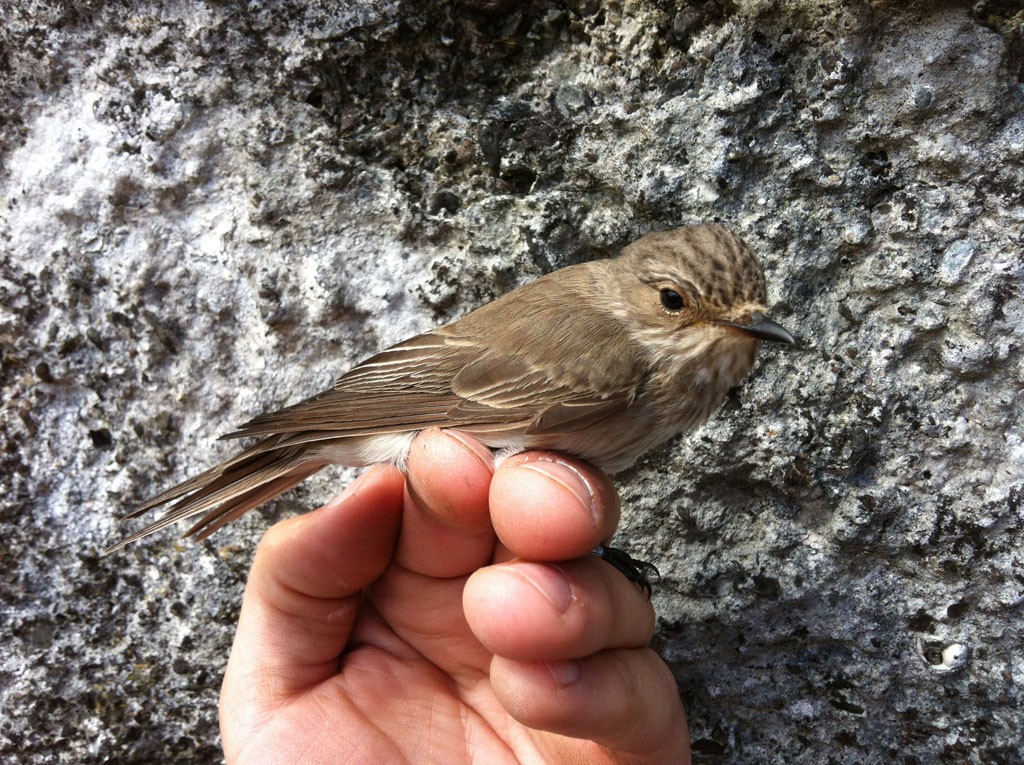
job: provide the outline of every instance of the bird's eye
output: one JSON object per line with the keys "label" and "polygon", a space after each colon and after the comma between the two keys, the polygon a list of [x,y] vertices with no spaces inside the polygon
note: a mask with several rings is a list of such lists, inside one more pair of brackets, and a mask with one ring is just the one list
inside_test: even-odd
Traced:
{"label": "bird's eye", "polygon": [[671,288],[662,288],[660,291],[660,300],[663,307],[668,311],[673,312],[677,312],[681,310],[685,307],[685,301],[681,294],[677,291]]}

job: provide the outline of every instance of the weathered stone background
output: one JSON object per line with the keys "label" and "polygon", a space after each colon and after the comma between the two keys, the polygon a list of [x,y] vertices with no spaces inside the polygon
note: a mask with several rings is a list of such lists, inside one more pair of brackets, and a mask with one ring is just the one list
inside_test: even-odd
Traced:
{"label": "weathered stone background", "polygon": [[119,534],[114,519],[133,503],[228,452],[214,437],[251,416],[311,394],[370,352],[453,317],[535,275],[620,245],[649,230],[714,219],[737,229],[764,258],[777,319],[801,336],[800,349],[766,349],[757,370],[706,428],[647,457],[619,481],[629,507],[622,539],[661,568],[657,646],[677,673],[700,763],[1006,763],[1023,761],[1024,449],[1020,419],[1024,331],[1024,18],[1018,2],[627,1],[271,2],[260,3],[3,0],[0,34],[0,382],[2,386],[0,760],[14,763],[217,762],[216,695],[253,546],[274,514],[307,509],[337,490],[346,473],[324,477],[197,547],[163,535],[104,559],[97,552]]}

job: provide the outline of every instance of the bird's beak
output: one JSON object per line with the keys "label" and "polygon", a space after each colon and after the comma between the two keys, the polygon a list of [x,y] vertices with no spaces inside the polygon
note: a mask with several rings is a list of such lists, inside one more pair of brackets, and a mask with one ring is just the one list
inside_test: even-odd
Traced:
{"label": "bird's beak", "polygon": [[791,344],[795,344],[795,338],[783,327],[762,314],[754,312],[749,323],[721,321],[716,323],[722,326],[728,326],[756,339]]}

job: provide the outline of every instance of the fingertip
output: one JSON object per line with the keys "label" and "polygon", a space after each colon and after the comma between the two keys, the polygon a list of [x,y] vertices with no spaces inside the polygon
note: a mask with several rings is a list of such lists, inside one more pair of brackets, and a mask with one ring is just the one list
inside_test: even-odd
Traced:
{"label": "fingertip", "polygon": [[564,560],[581,556],[611,536],[618,522],[620,509],[617,495],[610,481],[604,473],[590,465],[549,452],[525,452],[506,459],[498,468],[491,483],[489,496],[492,522],[500,540],[515,554],[532,560]]}
{"label": "fingertip", "polygon": [[488,508],[488,492],[493,473],[493,460],[489,450],[469,435],[436,429],[424,430],[415,440],[409,453],[406,506],[396,559],[399,564],[411,571],[428,576],[446,578],[465,575],[490,561],[494,548],[494,536]]}
{"label": "fingertip", "polygon": [[633,584],[609,566],[592,557],[555,564],[519,560],[490,566],[474,572],[467,581],[463,590],[463,609],[467,622],[480,643],[494,654],[521,661],[532,661],[577,658],[610,648],[640,647],[648,645],[654,630],[655,617],[652,605]]}
{"label": "fingertip", "polygon": [[469,454],[476,458],[489,475],[493,475],[495,468],[495,460],[493,452],[481,442],[475,438],[458,430],[448,429],[440,432],[457,443]]}
{"label": "fingertip", "polygon": [[412,444],[408,459],[408,479],[410,492],[418,501],[423,511],[442,524],[462,529],[479,530],[484,524],[488,524],[487,499],[494,468],[493,458],[489,450],[478,441],[463,433],[432,428],[421,432]]}
{"label": "fingertip", "polygon": [[564,571],[555,565],[519,561],[514,563],[490,566],[475,572],[468,579],[463,590],[463,609],[467,622],[477,639],[490,652],[519,659],[544,657],[551,658],[577,649],[580,618],[573,620],[575,624],[565,624],[565,614],[575,597],[572,584]]}

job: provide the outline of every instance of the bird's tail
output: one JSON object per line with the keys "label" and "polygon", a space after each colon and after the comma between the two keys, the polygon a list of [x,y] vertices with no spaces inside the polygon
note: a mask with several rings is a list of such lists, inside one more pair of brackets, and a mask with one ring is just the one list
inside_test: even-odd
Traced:
{"label": "bird's tail", "polygon": [[311,455],[305,445],[278,447],[279,437],[271,437],[261,441],[232,458],[167,490],[138,506],[121,520],[138,517],[150,509],[173,502],[159,519],[108,547],[103,554],[108,554],[183,519],[204,514],[183,536],[193,536],[198,542],[253,508],[281,494],[304,480],[328,463]]}

